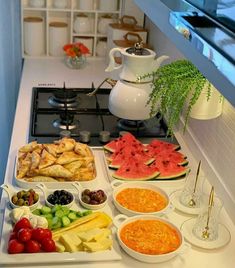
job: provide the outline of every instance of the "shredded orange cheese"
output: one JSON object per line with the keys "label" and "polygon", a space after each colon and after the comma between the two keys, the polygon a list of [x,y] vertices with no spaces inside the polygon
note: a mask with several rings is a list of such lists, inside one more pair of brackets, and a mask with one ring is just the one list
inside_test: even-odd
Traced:
{"label": "shredded orange cheese", "polygon": [[140,253],[151,255],[156,255],[163,254],[171,252],[175,250],[180,246],[181,240],[176,230],[167,224],[158,220],[137,220],[126,225],[121,229],[120,236],[121,239],[126,246]]}
{"label": "shredded orange cheese", "polygon": [[126,188],[118,193],[116,197],[117,202],[124,207],[128,209],[136,212],[149,213],[156,212],[161,210],[167,206],[167,200],[164,196],[157,192],[149,189],[137,188]]}

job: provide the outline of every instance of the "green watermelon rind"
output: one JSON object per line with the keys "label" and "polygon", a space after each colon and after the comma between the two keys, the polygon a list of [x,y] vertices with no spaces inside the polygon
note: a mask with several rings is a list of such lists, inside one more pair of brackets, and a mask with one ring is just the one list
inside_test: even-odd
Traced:
{"label": "green watermelon rind", "polygon": [[[112,169],[118,169],[122,166],[120,165],[113,165],[112,162],[109,164],[108,163],[108,167]],[[149,165],[155,161],[155,160],[156,159],[152,158],[150,159],[143,164],[148,165]]]}
{"label": "green watermelon rind", "polygon": [[121,180],[134,181],[142,181],[151,180],[157,177],[160,173],[161,172],[156,171],[151,175],[150,175],[147,177],[132,178],[128,178],[117,175],[114,172],[112,175],[113,178]]}
{"label": "green watermelon rind", "polygon": [[107,147],[109,146],[104,145],[103,148],[107,151],[113,153],[115,152],[115,150],[111,148]]}
{"label": "green watermelon rind", "polygon": [[175,174],[165,176],[161,176],[161,171],[160,174],[157,178],[158,179],[173,179],[184,176],[187,172],[188,170],[189,169],[185,169],[185,170]]}

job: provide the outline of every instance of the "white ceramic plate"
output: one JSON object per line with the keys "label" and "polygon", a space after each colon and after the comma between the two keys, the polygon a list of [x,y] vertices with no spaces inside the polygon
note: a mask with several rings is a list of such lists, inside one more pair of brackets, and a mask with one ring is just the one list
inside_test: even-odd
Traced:
{"label": "white ceramic plate", "polygon": [[212,241],[205,241],[201,240],[195,236],[192,232],[193,227],[195,223],[196,219],[192,218],[192,219],[187,220],[182,224],[181,229],[182,232],[186,240],[191,243],[191,244],[204,249],[216,249],[224,246],[230,242],[231,236],[229,231],[224,225],[220,223],[219,226],[218,232],[218,237],[216,240]]}
{"label": "white ceramic plate", "polygon": [[[187,214],[194,215],[198,215],[200,212],[202,208],[193,208],[184,206],[180,201],[179,198],[182,191],[183,190],[178,190],[176,191],[175,191],[170,194],[170,198],[171,202],[176,209]],[[205,201],[207,200],[203,200],[203,202]]]}
{"label": "white ceramic plate", "polygon": [[17,254],[7,254],[7,244],[10,232],[12,230],[12,226],[10,221],[9,214],[10,210],[6,208],[4,216],[4,220],[1,240],[0,251],[1,256],[0,261],[0,265],[17,265],[22,264],[20,265],[28,264],[26,265],[35,264],[52,264],[59,263],[57,264],[68,263],[82,263],[86,262],[109,261],[114,261],[121,260],[121,256],[120,249],[114,234],[113,235],[113,245],[111,250],[107,250],[103,251],[90,253],[88,252],[82,252],[70,253],[66,252],[62,253],[44,253],[46,252],[31,254],[27,253]]}

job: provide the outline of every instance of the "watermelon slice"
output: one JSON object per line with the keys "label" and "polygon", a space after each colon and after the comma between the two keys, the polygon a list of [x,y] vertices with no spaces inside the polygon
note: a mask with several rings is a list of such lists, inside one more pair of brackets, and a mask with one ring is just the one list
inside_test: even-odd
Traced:
{"label": "watermelon slice", "polygon": [[130,144],[118,150],[111,155],[108,159],[111,163],[110,162],[109,167],[114,168],[120,168],[120,167],[123,163],[131,157],[138,161],[147,165],[153,162],[155,159],[147,154],[146,153],[143,148],[143,146],[137,146],[134,144]]}
{"label": "watermelon slice", "polygon": [[156,160],[161,159],[159,160],[164,160],[175,163],[179,165],[184,165],[188,164],[188,161],[186,159],[187,157],[181,153],[177,151],[163,150],[157,154],[153,154],[152,157],[154,157]]}
{"label": "watermelon slice", "polygon": [[112,174],[113,177],[117,179],[124,180],[130,180],[134,181],[145,180],[149,180],[154,178],[158,176],[159,175],[159,171],[157,167],[155,166],[148,166],[141,162],[140,162],[132,157],[128,157],[130,158],[126,160],[119,169]]}
{"label": "watermelon slice", "polygon": [[168,179],[180,177],[186,174],[188,170],[188,168],[181,166],[174,162],[162,159],[159,158],[159,159],[151,164],[150,167],[156,167],[159,169],[160,173],[160,174],[157,179]]}
{"label": "watermelon slice", "polygon": [[123,135],[123,136],[116,139],[108,143],[104,146],[104,150],[105,149],[111,152],[116,152],[116,151],[121,149],[127,145],[130,144],[136,144],[136,146],[143,146],[141,142],[136,139],[131,133],[127,133]]}
{"label": "watermelon slice", "polygon": [[165,150],[170,150],[172,151],[180,149],[180,146],[172,143],[168,143],[168,142],[155,139],[151,141],[151,143],[146,146],[146,150],[151,153],[151,152],[158,153]]}

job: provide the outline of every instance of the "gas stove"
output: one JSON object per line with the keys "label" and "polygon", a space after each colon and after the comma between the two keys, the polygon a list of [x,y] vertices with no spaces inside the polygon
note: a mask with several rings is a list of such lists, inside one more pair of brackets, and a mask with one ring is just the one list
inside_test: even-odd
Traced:
{"label": "gas stove", "polygon": [[105,88],[100,88],[96,95],[91,97],[86,95],[95,88],[56,88],[34,87],[32,96],[31,117],[31,124],[30,128],[29,141],[36,140],[40,143],[51,143],[56,139],[65,136],[70,136],[78,141],[86,143],[92,146],[101,146],[113,139],[118,137],[125,132],[130,132],[143,142],[148,142],[155,137],[173,142],[177,142],[175,138],[167,137],[167,126],[164,120],[159,114],[149,120],[139,121],[125,120],[117,117],[110,113],[108,106],[109,94],[111,89]]}

